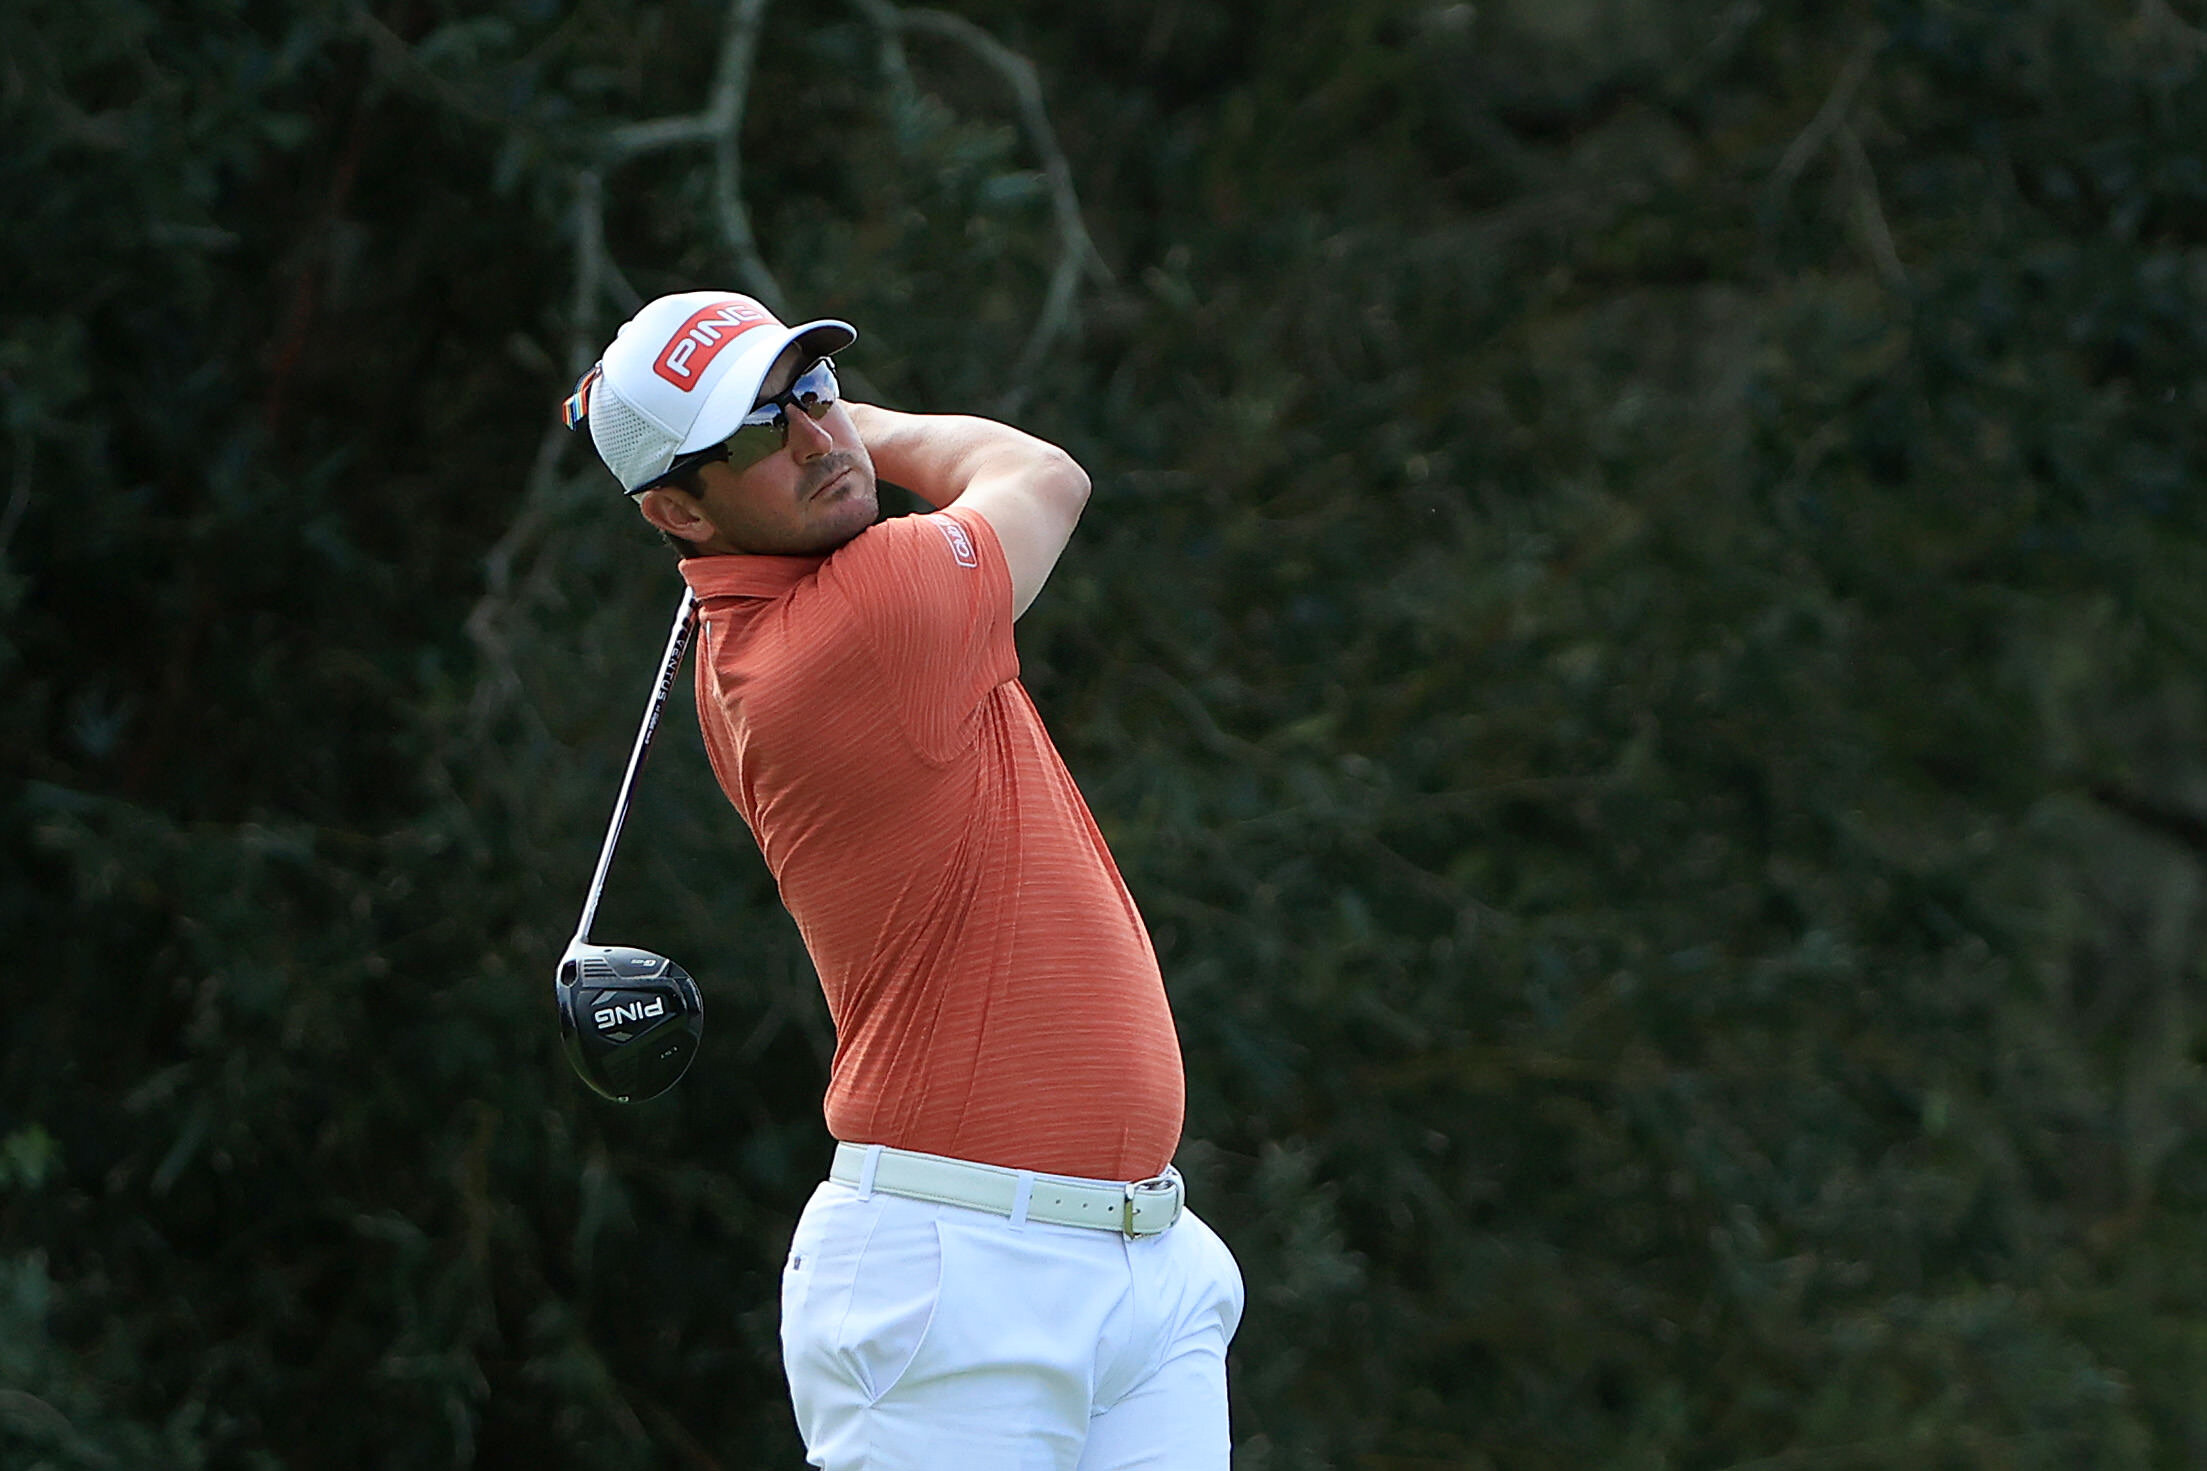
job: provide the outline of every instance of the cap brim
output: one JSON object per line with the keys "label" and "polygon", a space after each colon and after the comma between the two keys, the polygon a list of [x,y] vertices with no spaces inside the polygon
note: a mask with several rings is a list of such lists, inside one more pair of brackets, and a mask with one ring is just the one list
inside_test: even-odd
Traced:
{"label": "cap brim", "polygon": [[692,430],[675,454],[689,454],[724,440],[757,403],[759,392],[771,367],[791,342],[800,342],[809,362],[843,350],[855,342],[858,334],[850,323],[826,318],[744,342],[745,358],[714,387],[693,423]]}

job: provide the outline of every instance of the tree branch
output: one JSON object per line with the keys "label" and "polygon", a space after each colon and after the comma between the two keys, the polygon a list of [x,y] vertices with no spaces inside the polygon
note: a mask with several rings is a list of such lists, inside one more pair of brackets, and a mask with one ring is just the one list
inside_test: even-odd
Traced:
{"label": "tree branch", "polygon": [[1844,123],[1846,114],[1886,40],[1882,31],[1873,30],[1856,46],[1816,114],[1783,154],[1767,186],[1767,196],[1773,205],[1782,200],[1794,181]]}
{"label": "tree branch", "polygon": [[715,140],[714,205],[721,234],[750,281],[750,293],[778,314],[786,314],[782,289],[760,254],[741,191],[740,136],[760,24],[767,0],[733,0],[711,106],[712,115],[725,121]]}
{"label": "tree branch", "polygon": [[613,129],[605,141],[604,151],[609,161],[618,162],[650,152],[691,143],[708,142],[714,137],[717,122],[708,111],[621,125]]}
{"label": "tree branch", "polygon": [[1843,123],[1838,130],[1838,139],[1844,161],[1855,185],[1858,209],[1873,261],[1879,275],[1888,287],[1899,289],[1907,285],[1907,273],[1900,259],[1882,206],[1875,173],[1856,131],[1850,123]]}
{"label": "tree branch", "polygon": [[[889,0],[854,0],[855,6],[879,31],[881,63],[900,99],[911,96],[913,84],[901,37],[905,31],[926,32],[964,47],[1000,75],[1013,93],[1022,126],[1040,158],[1051,201],[1059,251],[1036,319],[1010,373],[1011,383],[997,409],[1010,413],[1024,400],[1040,362],[1070,327],[1083,274],[1107,283],[1112,275],[1088,232],[1068,161],[1056,139],[1034,64],[974,23],[944,11],[899,8]],[[627,124],[612,130],[603,148],[608,168],[653,151],[709,142],[714,151],[713,206],[719,234],[739,265],[745,289],[777,313],[786,313],[785,292],[761,253],[742,189],[741,132],[766,0],[731,0],[710,98],[702,111]]]}
{"label": "tree branch", "polygon": [[511,121],[499,110],[486,104],[440,76],[416,58],[413,48],[372,12],[364,2],[352,5],[352,19],[369,45],[378,75],[397,85],[475,123],[493,129],[504,129]]}
{"label": "tree branch", "polygon": [[2207,859],[2207,818],[2110,781],[2095,781],[2088,786],[2089,795],[2100,805],[2189,850],[2195,857]]}
{"label": "tree branch", "polygon": [[761,255],[742,194],[740,138],[766,0],[731,0],[712,88],[706,107],[699,112],[624,125],[611,131],[604,146],[609,166],[655,151],[690,144],[712,144],[714,156],[713,202],[715,219],[725,245],[736,258],[745,290],[778,314],[784,312],[784,293]]}
{"label": "tree branch", "polygon": [[[1012,90],[1025,131],[1040,158],[1051,197],[1059,249],[1040,311],[1011,373],[1011,384],[998,404],[998,413],[1015,412],[1030,390],[1036,370],[1055,342],[1070,327],[1078,287],[1084,273],[1106,283],[1112,277],[1086,226],[1069,164],[1054,135],[1036,69],[1029,60],[968,19],[939,10],[898,7],[887,0],[854,0],[855,5],[889,37],[902,30],[923,32],[959,44],[997,72]],[[901,46],[891,50],[885,41],[884,56],[894,78],[910,86]]]}

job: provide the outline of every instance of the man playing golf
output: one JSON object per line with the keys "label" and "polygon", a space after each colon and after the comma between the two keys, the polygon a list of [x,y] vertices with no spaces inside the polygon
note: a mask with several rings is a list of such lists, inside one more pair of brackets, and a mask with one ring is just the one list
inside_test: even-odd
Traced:
{"label": "man playing golf", "polygon": [[[567,405],[642,514],[675,545],[700,608],[696,702],[717,779],[754,834],[817,968],[838,1035],[825,1117],[838,1142],[831,1171],[800,1217],[781,1287],[784,1361],[810,1462],[842,1468],[1219,1468],[1229,1460],[1224,1357],[1244,1304],[1240,1274],[1223,1242],[1183,1206],[1172,1157],[1184,1115],[1181,1057],[1156,960],[1135,904],[1019,679],[1011,625],[1041,591],[1085,504],[1089,480],[1067,454],[1016,429],[974,417],[910,415],[840,400],[830,357],[857,337],[837,320],[786,328],[749,297],[694,292],[651,301],[625,326]],[[877,522],[877,473],[938,509]]]}

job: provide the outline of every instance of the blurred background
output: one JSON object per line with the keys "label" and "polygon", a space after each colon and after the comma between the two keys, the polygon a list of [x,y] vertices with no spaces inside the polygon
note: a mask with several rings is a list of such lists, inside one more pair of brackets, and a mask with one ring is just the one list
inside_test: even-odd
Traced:
{"label": "blurred background", "polygon": [[0,1465],[54,1468],[734,1468],[801,1464],[775,1347],[776,1279],[796,1211],[824,1168],[825,1007],[769,877],[705,767],[684,679],[630,822],[597,933],[673,954],[703,981],[711,1022],[700,1064],[670,1096],[624,1109],[587,1095],[560,1057],[549,994],[680,587],[674,568],[556,406],[639,299],[711,285],[862,327],[845,381],[880,403],[1003,416],[1072,449],[1097,484],[1081,533],[1019,636],[1025,675],[1152,925],[1189,1059],[1186,1173],[1251,1285],[1233,1367],[1239,1469],[2207,1467],[2207,909],[2207,441],[2207,12],[2198,0],[1561,0],[767,5],[763,0],[10,0],[1,68],[0,919],[18,966],[0,1030]]}

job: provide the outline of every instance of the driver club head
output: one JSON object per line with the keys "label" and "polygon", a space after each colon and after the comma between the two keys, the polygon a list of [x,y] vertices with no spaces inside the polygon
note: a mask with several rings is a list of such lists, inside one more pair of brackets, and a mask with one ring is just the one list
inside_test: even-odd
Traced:
{"label": "driver club head", "polygon": [[564,1048],[575,1070],[594,1091],[615,1102],[630,1102],[652,1098],[672,1087],[685,1073],[698,1048],[702,1027],[702,999],[692,976],[666,957],[632,947],[597,945],[578,940],[571,944],[558,966],[555,993]]}

